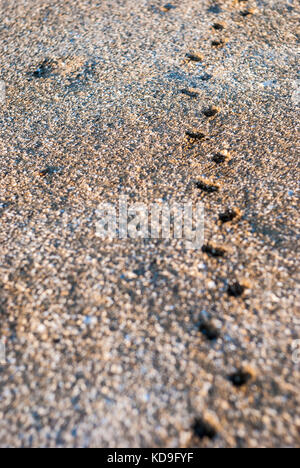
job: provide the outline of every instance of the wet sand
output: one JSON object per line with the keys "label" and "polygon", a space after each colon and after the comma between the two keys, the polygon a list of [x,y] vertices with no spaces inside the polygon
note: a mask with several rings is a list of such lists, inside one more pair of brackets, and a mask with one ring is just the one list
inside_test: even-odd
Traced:
{"label": "wet sand", "polygon": [[[0,7],[0,79],[5,83],[6,97],[0,108],[0,337],[6,337],[6,362],[0,368],[0,447],[296,447],[300,445],[299,368],[297,345],[300,336],[298,247],[299,243],[298,130],[299,108],[299,9],[294,1],[240,1],[172,0],[172,8],[161,1],[97,0],[2,0]],[[202,201],[205,207],[205,250],[186,250],[183,242],[174,240],[101,240],[96,236],[97,208],[101,202],[118,203],[119,196],[126,193],[130,200],[151,203],[159,199],[169,202]],[[202,132],[206,138],[189,140],[186,132]],[[218,109],[213,114],[206,112],[212,105]]]}

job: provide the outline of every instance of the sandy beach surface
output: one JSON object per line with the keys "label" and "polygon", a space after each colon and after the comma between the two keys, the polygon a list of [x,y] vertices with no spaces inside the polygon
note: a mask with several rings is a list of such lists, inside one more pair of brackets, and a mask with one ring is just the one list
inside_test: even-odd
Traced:
{"label": "sandy beach surface", "polygon": [[[0,447],[300,447],[300,416],[299,202],[299,5],[294,0],[225,0],[219,3],[208,0],[113,0],[2,0],[0,6],[0,77],[1,83],[0,117],[0,338],[6,353],[0,366]],[[96,236],[97,210],[101,202],[117,203],[122,194],[135,203],[202,201],[205,208],[205,249],[187,250],[182,240],[124,239],[101,239]]]}

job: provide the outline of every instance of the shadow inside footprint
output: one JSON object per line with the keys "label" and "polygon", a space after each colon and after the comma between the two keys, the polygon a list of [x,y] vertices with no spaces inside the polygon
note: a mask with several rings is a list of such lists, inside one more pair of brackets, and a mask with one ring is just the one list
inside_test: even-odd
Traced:
{"label": "shadow inside footprint", "polygon": [[227,292],[230,297],[234,297],[237,298],[242,296],[246,289],[246,287],[238,282],[236,282],[233,284],[228,286]]}
{"label": "shadow inside footprint", "polygon": [[211,439],[211,440],[215,438],[217,434],[217,430],[209,423],[201,418],[197,418],[194,422],[192,429],[193,429],[194,435],[198,437],[201,440],[205,438]]}
{"label": "shadow inside footprint", "polygon": [[47,78],[51,73],[53,69],[53,64],[49,59],[45,59],[38,67],[36,70],[31,73],[31,75],[35,78]]}
{"label": "shadow inside footprint", "polygon": [[252,375],[248,372],[242,370],[238,370],[238,371],[232,374],[228,377],[229,380],[234,386],[239,388],[246,385],[252,378]]}

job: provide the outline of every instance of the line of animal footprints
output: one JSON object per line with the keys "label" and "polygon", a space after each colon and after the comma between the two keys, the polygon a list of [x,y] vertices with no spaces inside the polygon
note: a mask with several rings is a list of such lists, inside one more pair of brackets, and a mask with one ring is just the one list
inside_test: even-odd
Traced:
{"label": "line of animal footprints", "polygon": [[[218,220],[220,225],[241,219],[241,212],[235,208],[227,208],[224,212],[220,213]],[[220,186],[212,181],[206,179],[202,179],[195,182],[195,185],[198,189],[207,194],[213,194],[219,192]],[[202,252],[211,257],[216,258],[223,258],[228,251],[222,247],[213,245],[208,243],[202,247]],[[185,136],[188,144],[191,145],[207,140],[208,136],[204,132],[196,130],[187,130]],[[228,296],[237,298],[242,296],[247,288],[248,285],[237,282],[229,285],[227,289]],[[215,153],[212,158],[212,162],[218,165],[224,164],[230,160],[230,155],[227,150]],[[202,111],[205,118],[210,119],[214,119],[220,111],[219,107],[212,105]],[[203,56],[199,53],[188,53],[185,58],[191,62],[200,62],[203,60]],[[212,330],[208,325],[208,330],[205,325],[201,331],[204,331],[209,340],[217,337],[216,330]],[[197,90],[191,89],[184,89],[180,91],[185,95],[191,98],[197,98],[199,94]],[[225,28],[225,24],[215,22],[211,27],[216,31],[223,31]],[[221,39],[212,43],[213,46],[218,47],[225,44],[225,40]]]}
{"label": "line of animal footprints", "polygon": [[[215,439],[218,433],[218,426],[215,422],[203,417],[195,418],[192,428],[194,435],[201,440],[207,438],[211,440]],[[241,388],[250,382],[254,376],[253,372],[246,369],[240,368],[228,376],[228,380],[237,388]],[[211,321],[201,321],[199,331],[210,341],[215,341],[221,336],[221,330]],[[223,258],[228,251],[224,248],[208,243],[202,247],[202,252],[211,257],[216,258]],[[219,221],[221,225],[241,218],[241,212],[237,209],[228,208],[223,212],[219,214]],[[237,281],[228,285],[227,290],[228,296],[237,298],[242,296],[248,286]],[[208,180],[197,180],[196,187],[200,190],[208,194],[212,194],[218,192],[220,187],[216,184]],[[206,141],[208,136],[202,131],[193,130],[191,131],[186,131],[186,138],[189,144]],[[214,153],[212,160],[217,166],[223,164],[231,160],[228,151]],[[216,117],[221,110],[215,106],[211,106],[203,110],[203,115],[208,119],[212,119]],[[198,53],[187,53],[185,59],[190,62],[198,63],[204,60],[203,54]],[[199,93],[196,89],[186,88],[180,92],[190,98],[195,98],[199,97]],[[212,48],[221,48],[225,46],[227,42],[225,38],[211,41]],[[220,32],[224,30],[226,26],[222,23],[217,22],[212,25],[213,30]],[[241,11],[241,16],[246,17],[254,13],[251,9]],[[244,0],[237,0],[240,5]],[[207,80],[211,78],[209,74]],[[169,11],[169,8],[163,11]]]}

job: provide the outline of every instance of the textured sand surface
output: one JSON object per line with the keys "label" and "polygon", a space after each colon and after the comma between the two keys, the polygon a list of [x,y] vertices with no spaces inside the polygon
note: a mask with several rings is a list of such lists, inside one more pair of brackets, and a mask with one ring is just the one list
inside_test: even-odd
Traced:
{"label": "textured sand surface", "polygon": [[[0,0],[0,79],[6,84],[6,98],[0,108],[0,337],[7,338],[7,362],[0,367],[0,447],[86,446],[123,447],[295,447],[300,445],[299,368],[296,340],[300,339],[299,289],[299,202],[297,136],[299,112],[299,8],[294,0],[222,1],[219,5],[209,0],[173,0],[171,9],[159,0]],[[202,200],[205,206],[205,241],[225,249],[224,255],[217,258],[201,251],[185,250],[182,241],[125,240],[103,241],[95,236],[98,204],[104,201],[116,202],[123,192],[134,201],[165,201]],[[237,388],[229,377],[239,369],[249,372],[246,384]],[[205,193],[195,182],[206,178],[219,186],[219,192]],[[184,135],[193,129],[206,133],[207,139],[189,144]],[[247,286],[241,298],[229,296],[227,288],[237,282]],[[229,208],[241,213],[234,220],[221,224],[218,217]],[[205,117],[203,110],[216,105],[220,111],[213,119]],[[210,341],[204,333],[212,324],[217,330],[218,339]],[[214,154],[227,151],[229,156],[225,161],[216,160]],[[198,54],[200,61],[190,60],[186,54]]]}

